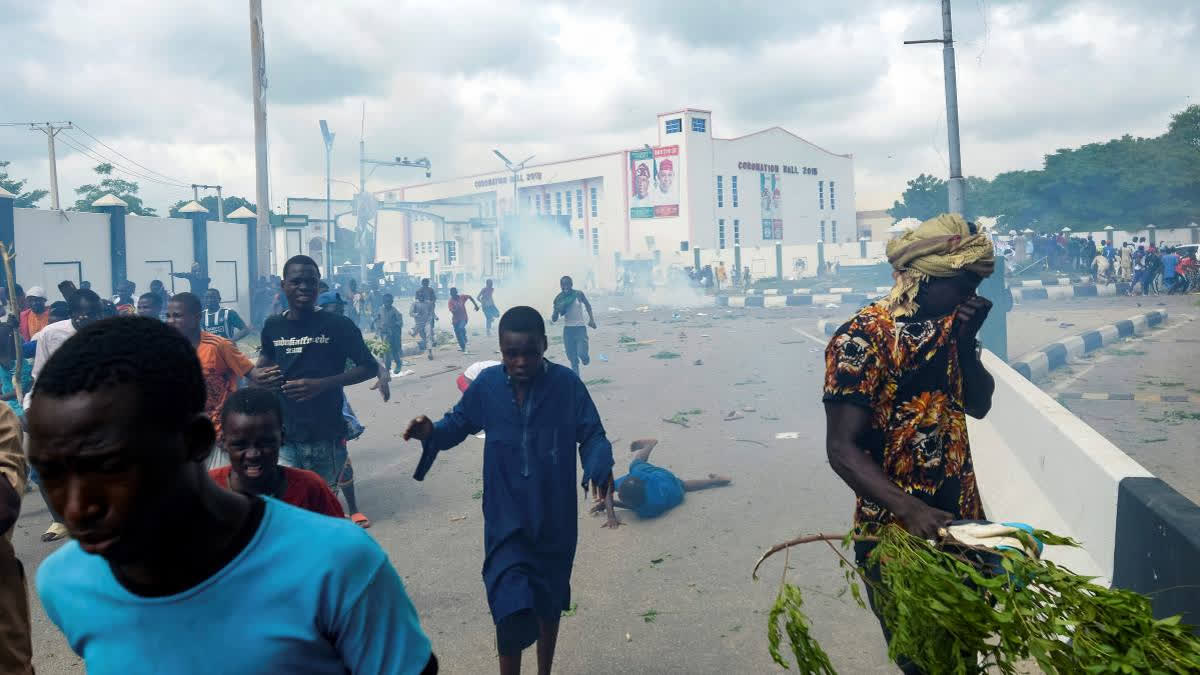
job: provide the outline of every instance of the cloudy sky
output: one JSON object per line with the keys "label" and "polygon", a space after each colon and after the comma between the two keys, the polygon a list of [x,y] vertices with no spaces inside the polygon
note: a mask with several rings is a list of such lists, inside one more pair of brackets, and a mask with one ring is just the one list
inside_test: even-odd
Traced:
{"label": "cloudy sky", "polygon": [[[858,0],[846,3],[715,0],[687,5],[649,0],[538,2],[527,0],[344,0],[322,3],[264,0],[269,90],[271,201],[278,206],[288,196],[323,195],[323,147],[317,120],[325,117],[335,133],[334,177],[357,183],[357,148],[364,102],[368,156],[430,156],[436,178],[496,169],[493,146],[511,155],[558,159],[654,142],[654,113],[687,106],[713,110],[714,135],[727,138],[778,124],[831,151],[855,154],[858,209],[885,208],[919,172],[948,173],[940,45],[902,46],[902,40],[941,37],[939,3],[935,0]],[[6,49],[0,68],[0,121],[71,120],[110,147],[71,131],[65,142],[116,159],[131,170],[170,182],[222,183],[227,193],[254,197],[254,164],[247,1],[237,0],[106,1],[0,0],[0,37]],[[1048,151],[1123,134],[1158,135],[1173,114],[1200,97],[1200,5],[1193,0],[1114,1],[1026,0],[957,0],[954,5],[965,172],[988,177],[1007,169],[1037,167]],[[11,159],[10,173],[42,188],[48,184],[45,136],[17,128],[0,128],[0,159]],[[63,202],[73,202],[72,188],[89,181],[96,159],[68,145],[59,145],[59,171]],[[374,189],[424,181],[420,170],[379,168],[368,186]],[[140,180],[147,203],[161,209],[191,190]],[[352,187],[335,183],[334,197],[348,197]]]}

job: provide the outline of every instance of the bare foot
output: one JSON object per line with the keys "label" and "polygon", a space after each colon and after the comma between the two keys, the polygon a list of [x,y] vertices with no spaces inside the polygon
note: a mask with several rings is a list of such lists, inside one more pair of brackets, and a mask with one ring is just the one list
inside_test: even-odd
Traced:
{"label": "bare foot", "polygon": [[710,473],[708,476],[709,479],[716,482],[717,485],[723,486],[731,484],[731,478]]}
{"label": "bare foot", "polygon": [[636,452],[646,448],[652,448],[657,445],[658,440],[653,438],[645,438],[641,439],[638,439],[630,443],[630,452]]}

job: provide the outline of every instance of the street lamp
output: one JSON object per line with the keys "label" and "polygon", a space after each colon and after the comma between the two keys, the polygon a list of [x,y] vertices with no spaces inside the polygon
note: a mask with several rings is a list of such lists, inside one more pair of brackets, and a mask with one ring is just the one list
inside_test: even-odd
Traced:
{"label": "street lamp", "polygon": [[493,151],[496,156],[503,161],[507,169],[513,173],[513,210],[514,220],[519,214],[518,185],[517,185],[520,172],[524,169],[527,163],[536,156],[532,155],[518,163],[514,163],[498,150],[494,149]]}
{"label": "street lamp", "polygon": [[322,119],[319,123],[325,145],[326,155],[326,251],[326,277],[333,277],[332,235],[331,192],[331,152],[335,134],[330,131],[326,120]]}

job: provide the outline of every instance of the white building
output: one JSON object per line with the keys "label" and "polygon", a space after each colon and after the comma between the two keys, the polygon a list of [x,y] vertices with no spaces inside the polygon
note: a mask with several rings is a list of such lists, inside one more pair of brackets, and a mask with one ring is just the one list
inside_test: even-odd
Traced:
{"label": "white building", "polygon": [[[715,259],[732,260],[732,247],[740,245],[743,264],[769,255],[774,266],[775,245],[813,247],[818,240],[833,243],[856,241],[852,155],[833,154],[777,126],[732,139],[713,138],[710,111],[685,109],[658,115],[656,145],[528,166],[516,178],[520,223],[536,216],[568,229],[582,249],[595,256],[598,281],[611,286],[620,265],[635,259],[660,269],[670,265],[691,266],[698,256],[705,265]],[[438,272],[462,273],[474,277],[503,275],[508,258],[521,252],[508,250],[506,227],[512,228],[514,174],[503,170],[375,192],[381,203],[376,261],[386,262],[388,270],[424,274],[432,261]]]}

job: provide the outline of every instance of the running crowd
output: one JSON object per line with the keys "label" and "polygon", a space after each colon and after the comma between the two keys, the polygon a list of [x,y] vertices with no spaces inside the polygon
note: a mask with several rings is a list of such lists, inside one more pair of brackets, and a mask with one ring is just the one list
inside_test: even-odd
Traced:
{"label": "running crowd", "polygon": [[[195,672],[218,656],[221,672],[435,673],[439,662],[400,577],[382,548],[363,530],[371,524],[357,508],[347,443],[363,431],[342,389],[371,379],[386,402],[390,378],[401,366],[403,317],[386,294],[373,321],[387,344],[381,359],[374,355],[338,293],[327,288],[313,259],[298,255],[286,262],[280,284],[284,310],[263,317],[259,356],[253,361],[236,346],[251,330],[204,279],[193,280],[193,291],[168,295],[159,282],[137,299],[133,283],[122,283],[112,300],[66,282],[60,288],[65,300],[49,304],[43,288],[13,289],[20,315],[0,319],[0,368],[6,405],[0,408],[0,589],[0,673],[32,673],[29,614],[24,572],[10,542],[27,480],[36,485],[54,521],[43,540],[72,539],[40,565],[35,586],[45,610],[91,673]],[[502,673],[520,673],[521,652],[536,642],[539,672],[550,673],[560,613],[568,608],[576,537],[575,462],[532,462],[531,457],[580,456],[583,489],[595,497],[592,513],[606,515],[605,527],[618,527],[617,507],[653,518],[682,503],[685,492],[730,484],[720,475],[687,482],[648,461],[656,439],[633,441],[628,476],[613,477],[613,453],[597,410],[577,372],[589,362],[587,328],[596,326],[589,300],[563,277],[551,320],[562,318],[569,368],[544,359],[548,341],[543,316],[531,307],[512,307],[500,317],[490,280],[476,299],[451,288],[448,307],[460,348],[466,350],[466,305],[484,313],[489,335],[496,318],[502,362],[477,370],[458,404],[437,423],[422,415],[412,420],[403,437],[423,444],[416,477],[422,480],[438,453],[485,429],[485,582]],[[432,317],[436,294],[427,281],[415,292],[413,316]],[[521,462],[495,444],[512,436],[533,439]],[[568,434],[527,433],[552,426]]]}

